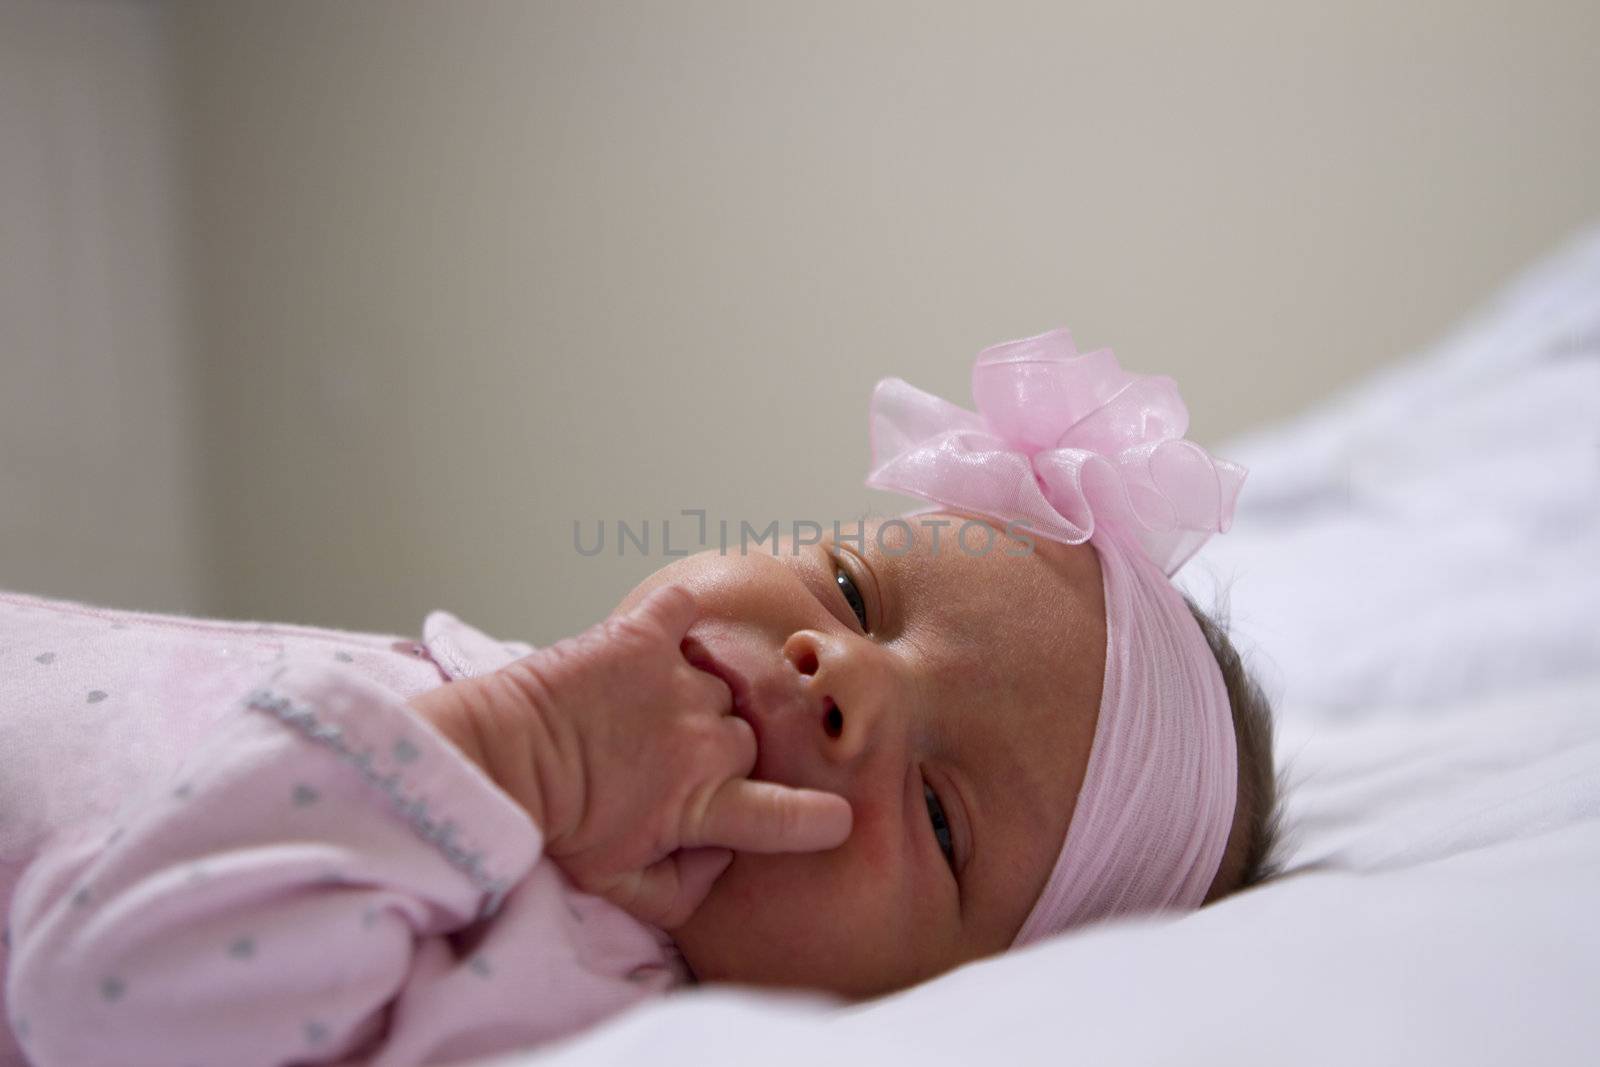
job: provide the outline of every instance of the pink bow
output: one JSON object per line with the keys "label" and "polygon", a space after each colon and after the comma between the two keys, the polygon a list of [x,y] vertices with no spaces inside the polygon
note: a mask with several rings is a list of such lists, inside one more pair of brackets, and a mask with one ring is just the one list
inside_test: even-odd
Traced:
{"label": "pink bow", "polygon": [[872,466],[866,485],[928,499],[941,506],[1025,522],[1025,530],[1072,545],[1090,539],[1100,523],[1129,530],[1164,575],[1173,575],[1214,533],[1227,531],[1246,471],[1241,467],[1215,458],[1183,436],[1188,426],[1188,413],[1172,378],[1124,372],[1108,348],[1078,355],[1069,332],[1062,328],[985,348],[977,356],[971,377],[976,414],[893,377],[879,381],[870,404]]}

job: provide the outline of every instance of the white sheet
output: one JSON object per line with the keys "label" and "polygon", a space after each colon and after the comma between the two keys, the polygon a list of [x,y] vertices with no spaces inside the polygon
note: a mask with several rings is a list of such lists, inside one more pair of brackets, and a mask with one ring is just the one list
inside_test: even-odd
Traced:
{"label": "white sheet", "polygon": [[1179,920],[1138,920],[1075,933],[1018,953],[970,965],[911,991],[845,1009],[821,999],[704,988],[653,1003],[563,1046],[495,1063],[965,1063],[1009,1060],[1119,1064],[1600,1062],[1600,580],[1600,229],[1538,267],[1439,348],[1286,425],[1216,451],[1253,467],[1234,533],[1217,540],[1185,578],[1204,597],[1218,579],[1230,583],[1235,622],[1280,703],[1280,759],[1289,782],[1288,876]]}

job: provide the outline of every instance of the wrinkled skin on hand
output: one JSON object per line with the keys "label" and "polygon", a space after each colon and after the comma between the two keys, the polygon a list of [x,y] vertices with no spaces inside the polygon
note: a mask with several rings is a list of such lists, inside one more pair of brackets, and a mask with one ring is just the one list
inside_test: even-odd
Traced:
{"label": "wrinkled skin on hand", "polygon": [[756,761],[756,740],[748,724],[732,714],[732,696],[725,682],[687,662],[680,646],[698,611],[694,595],[680,584],[659,587],[632,608],[483,677],[459,680],[413,699],[411,704],[527,811],[545,835],[545,852],[580,890],[605,897],[641,920],[670,930],[688,920],[732,858],[732,850],[759,852],[815,851],[838,847],[851,833],[851,808],[840,795],[748,779]]}

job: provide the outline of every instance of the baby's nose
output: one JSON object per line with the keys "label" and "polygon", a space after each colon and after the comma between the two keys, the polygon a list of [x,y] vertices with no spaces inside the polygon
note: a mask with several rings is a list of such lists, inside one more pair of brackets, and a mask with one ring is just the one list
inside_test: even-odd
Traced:
{"label": "baby's nose", "polygon": [[816,636],[806,631],[794,633],[784,646],[784,655],[806,683],[806,688],[811,691],[806,714],[815,714],[819,703],[823,733],[828,739],[838,740],[843,736],[845,725],[844,713],[832,696],[821,688],[826,684],[817,677],[821,664],[822,651]]}
{"label": "baby's nose", "polygon": [[797,673],[804,696],[800,704],[800,730],[809,733],[821,727],[817,747],[823,757],[836,764],[854,761],[867,750],[875,719],[871,706],[881,703],[881,687],[872,681],[879,665],[868,663],[864,650],[839,637],[814,630],[802,630],[792,634],[783,647],[784,656]]}
{"label": "baby's nose", "polygon": [[821,744],[823,756],[836,764],[854,763],[864,758],[872,745],[870,736],[873,732],[869,723],[870,716],[857,711],[853,713],[829,699],[820,718],[824,738]]}
{"label": "baby's nose", "polygon": [[844,720],[842,710],[830,703],[824,714],[824,730],[827,736],[832,739],[837,739],[843,734]]}

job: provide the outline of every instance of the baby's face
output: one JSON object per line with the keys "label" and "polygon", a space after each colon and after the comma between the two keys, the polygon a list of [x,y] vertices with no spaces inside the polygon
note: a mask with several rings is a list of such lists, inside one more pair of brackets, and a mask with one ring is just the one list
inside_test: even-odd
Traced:
{"label": "baby's face", "polygon": [[853,831],[844,845],[824,853],[738,854],[690,921],[672,934],[700,980],[799,985],[863,997],[900,988],[1008,946],[1047,879],[1067,827],[1093,739],[1104,667],[1105,629],[1101,579],[1095,550],[1039,538],[1011,539],[993,522],[994,542],[973,526],[962,550],[954,539],[967,514],[941,514],[866,523],[864,545],[851,540],[856,522],[841,523],[842,538],[798,548],[790,541],[700,554],[676,561],[652,575],[621,602],[625,610],[662,582],[677,581],[695,590],[703,615],[689,630],[691,662],[727,677],[759,743],[753,778],[837,792],[853,805]]}

